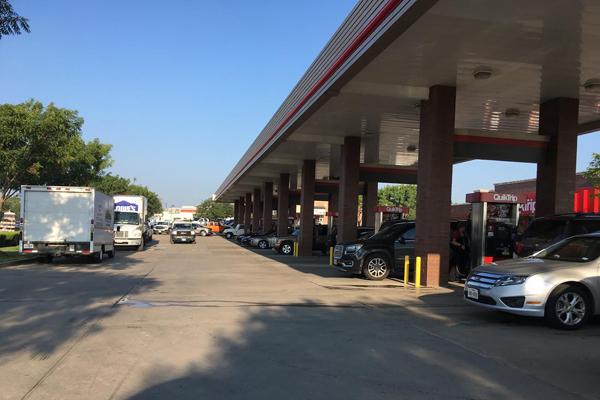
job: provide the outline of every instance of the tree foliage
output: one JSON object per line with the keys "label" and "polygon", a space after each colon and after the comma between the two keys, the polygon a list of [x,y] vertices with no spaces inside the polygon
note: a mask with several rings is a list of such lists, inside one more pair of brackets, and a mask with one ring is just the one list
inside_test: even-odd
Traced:
{"label": "tree foliage", "polygon": [[3,36],[12,35],[18,35],[24,32],[30,33],[29,20],[17,14],[8,0],[0,0],[0,40]]}
{"label": "tree foliage", "polygon": [[583,174],[586,179],[591,183],[594,188],[600,188],[600,153],[593,153],[592,160],[589,165],[587,169]]}
{"label": "tree foliage", "polygon": [[398,185],[388,185],[378,190],[378,201],[380,205],[409,207],[409,211],[408,218],[413,219],[416,217],[417,191],[417,185],[402,184]]}
{"label": "tree foliage", "polygon": [[146,197],[148,200],[148,214],[151,215],[163,212],[163,207],[158,194],[152,191],[146,186],[134,184],[131,180],[117,175],[107,174],[97,179],[93,184],[94,187],[100,191],[108,195],[140,195]]}
{"label": "tree foliage", "polygon": [[21,185],[88,185],[103,174],[105,169],[113,163],[110,157],[111,145],[103,144],[97,139],[87,143],[80,137],[83,120],[76,111],[57,107],[52,103],[45,107],[38,101],[31,100],[24,103],[14,105],[10,104],[0,105],[0,210],[5,200],[16,195]]}
{"label": "tree foliage", "polygon": [[234,209],[233,204],[229,203],[222,203],[216,202],[211,199],[206,199],[197,206],[196,217],[204,217],[210,220],[217,220],[225,218],[233,217],[233,213]]}

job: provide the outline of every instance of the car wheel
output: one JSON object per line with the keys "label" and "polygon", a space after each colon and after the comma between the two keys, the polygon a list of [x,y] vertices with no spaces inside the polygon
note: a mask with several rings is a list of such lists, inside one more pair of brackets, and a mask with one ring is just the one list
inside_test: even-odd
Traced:
{"label": "car wheel", "polygon": [[226,236],[227,239],[231,239],[233,238],[233,234],[231,232],[227,232],[225,236]]}
{"label": "car wheel", "polygon": [[589,318],[592,312],[592,303],[589,295],[587,291],[578,286],[565,284],[559,286],[550,296],[546,304],[545,315],[546,320],[554,327],[558,329],[569,330],[574,330],[579,328],[585,324]]}
{"label": "car wheel", "polygon": [[200,232],[200,236],[204,236],[203,237],[207,235],[206,233],[207,232],[203,230],[201,231]]}
{"label": "car wheel", "polygon": [[293,250],[293,247],[291,242],[284,242],[281,247],[281,253],[285,255],[289,255],[292,254]]}
{"label": "car wheel", "polygon": [[370,280],[379,281],[387,278],[390,272],[390,263],[386,256],[378,254],[368,256],[364,263],[363,273],[366,279]]}
{"label": "car wheel", "polygon": [[260,242],[259,240],[258,247],[261,249],[266,249],[268,248],[268,244],[265,240],[261,240]]}

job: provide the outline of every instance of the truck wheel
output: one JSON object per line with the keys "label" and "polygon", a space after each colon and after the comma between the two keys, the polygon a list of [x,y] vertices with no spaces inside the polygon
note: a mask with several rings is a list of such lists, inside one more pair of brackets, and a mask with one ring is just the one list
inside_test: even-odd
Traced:
{"label": "truck wheel", "polygon": [[233,238],[233,234],[231,232],[227,232],[225,236],[226,236],[227,239],[231,239]]}
{"label": "truck wheel", "polygon": [[145,242],[142,238],[141,244],[137,247],[137,251],[142,251],[144,250]]}
{"label": "truck wheel", "polygon": [[387,257],[381,254],[375,254],[368,257],[367,258],[364,263],[363,274],[367,280],[372,280],[377,281],[385,279],[389,275],[391,267]]}
{"label": "truck wheel", "polygon": [[98,252],[93,254],[93,259],[97,262],[101,263],[102,262],[104,257],[104,253],[102,249]]}

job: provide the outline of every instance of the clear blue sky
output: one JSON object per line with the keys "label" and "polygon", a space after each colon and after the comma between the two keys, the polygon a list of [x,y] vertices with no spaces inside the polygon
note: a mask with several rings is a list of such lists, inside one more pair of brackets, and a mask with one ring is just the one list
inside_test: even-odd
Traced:
{"label": "clear blue sky", "polygon": [[[18,12],[30,19],[32,33],[0,40],[0,102],[21,102],[31,98],[78,110],[85,120],[84,134],[87,139],[98,137],[104,142],[113,144],[114,172],[132,178],[156,191],[167,205],[196,204],[214,192],[354,5],[355,0],[321,0],[201,1],[115,0],[93,1],[71,0],[12,0],[13,5]],[[490,187],[493,182],[534,177],[535,169],[532,165],[475,161],[455,166],[453,201],[462,202],[465,193],[474,189]],[[581,137],[577,168],[583,169],[589,161],[593,148],[600,152],[600,134]]]}

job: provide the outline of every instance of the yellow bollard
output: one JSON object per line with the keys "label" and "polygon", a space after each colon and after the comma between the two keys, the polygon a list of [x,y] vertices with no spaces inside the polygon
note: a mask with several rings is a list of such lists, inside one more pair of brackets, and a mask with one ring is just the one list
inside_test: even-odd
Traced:
{"label": "yellow bollard", "polygon": [[410,260],[408,255],[405,256],[404,271],[404,286],[405,288],[408,287],[409,275],[409,268]]}
{"label": "yellow bollard", "polygon": [[332,266],[333,266],[333,261],[334,247],[330,247],[329,256],[329,265]]}
{"label": "yellow bollard", "polygon": [[299,250],[299,246],[298,242],[294,242],[294,246],[293,253],[294,257],[298,257]]}
{"label": "yellow bollard", "polygon": [[420,288],[421,280],[421,257],[416,257],[416,262],[415,281],[415,288]]}

